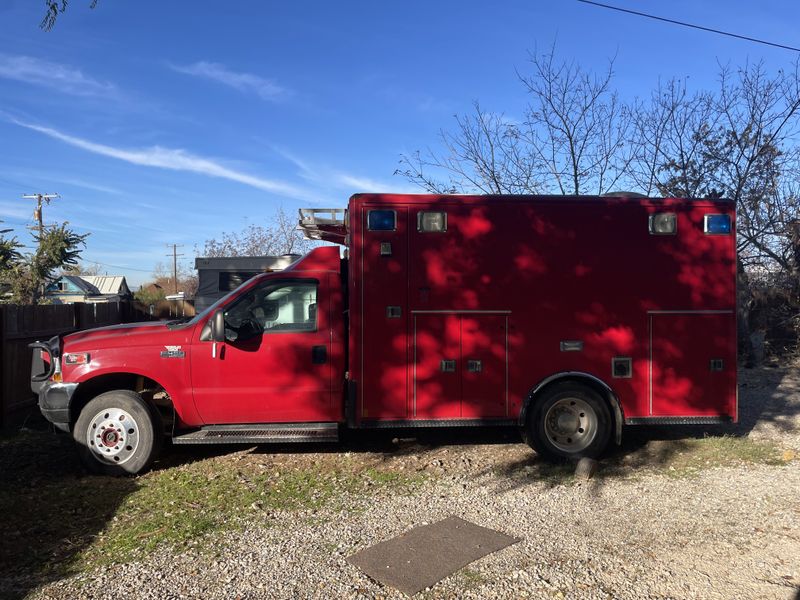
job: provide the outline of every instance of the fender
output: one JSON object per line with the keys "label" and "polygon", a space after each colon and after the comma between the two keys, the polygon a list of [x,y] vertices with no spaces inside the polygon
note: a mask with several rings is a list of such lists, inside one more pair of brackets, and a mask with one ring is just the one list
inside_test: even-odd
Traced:
{"label": "fender", "polygon": [[183,394],[179,391],[175,381],[166,383],[162,374],[149,373],[147,369],[133,368],[122,369],[110,367],[92,370],[84,373],[74,381],[78,389],[103,376],[116,375],[142,377],[155,381],[168,394],[174,409],[182,421],[190,423],[200,422],[194,404],[191,390]]}
{"label": "fender", "polygon": [[622,429],[624,421],[624,414],[619,399],[611,387],[601,379],[589,373],[578,371],[564,371],[549,376],[541,381],[532,388],[527,397],[518,418],[518,425],[523,428],[526,422],[528,410],[538,392],[550,384],[558,381],[567,379],[576,380],[588,380],[595,387],[599,387],[605,392],[606,398],[609,402],[613,410],[615,423],[615,444],[621,445]]}

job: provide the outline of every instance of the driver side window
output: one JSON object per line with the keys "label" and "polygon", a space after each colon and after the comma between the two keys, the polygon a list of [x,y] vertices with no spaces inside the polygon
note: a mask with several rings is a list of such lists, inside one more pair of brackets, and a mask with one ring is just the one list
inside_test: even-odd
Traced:
{"label": "driver side window", "polygon": [[295,282],[272,283],[251,290],[225,312],[226,327],[236,331],[236,339],[240,340],[264,333],[317,331],[317,283],[313,281],[293,281]]}

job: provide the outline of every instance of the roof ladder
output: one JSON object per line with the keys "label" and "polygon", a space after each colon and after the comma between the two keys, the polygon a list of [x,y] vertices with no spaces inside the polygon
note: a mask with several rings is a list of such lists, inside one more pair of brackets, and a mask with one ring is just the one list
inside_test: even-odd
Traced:
{"label": "roof ladder", "polygon": [[345,245],[348,244],[347,209],[335,208],[310,208],[306,209],[299,209],[299,229],[302,230],[306,239],[327,241]]}

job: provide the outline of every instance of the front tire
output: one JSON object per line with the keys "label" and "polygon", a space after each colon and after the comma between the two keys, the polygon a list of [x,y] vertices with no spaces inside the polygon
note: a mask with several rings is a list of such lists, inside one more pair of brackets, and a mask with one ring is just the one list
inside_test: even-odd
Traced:
{"label": "front tire", "polygon": [[575,382],[563,382],[545,390],[534,406],[528,417],[525,429],[525,439],[537,453],[550,459],[579,459],[584,457],[595,458],[601,455],[609,442],[612,430],[611,416],[608,406],[601,396],[590,387]]}
{"label": "front tire", "polygon": [[114,390],[95,397],[83,408],[73,429],[73,438],[77,445],[81,460],[88,470],[95,473],[114,476],[139,474],[149,467],[160,451],[162,440],[162,428],[158,412],[146,404],[138,393],[128,390]]}

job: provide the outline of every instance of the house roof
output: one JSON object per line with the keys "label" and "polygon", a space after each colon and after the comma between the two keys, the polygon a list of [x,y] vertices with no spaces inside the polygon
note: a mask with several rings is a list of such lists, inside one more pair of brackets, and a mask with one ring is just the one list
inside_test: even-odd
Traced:
{"label": "house roof", "polygon": [[47,287],[47,292],[54,295],[68,295],[81,294],[86,297],[95,296],[102,296],[104,297],[117,296],[123,297],[131,294],[124,276],[92,276],[62,275],[58,281],[69,283],[67,287],[60,288],[55,281]]}
{"label": "house roof", "polygon": [[64,275],[60,278],[68,281],[76,287],[83,292],[87,294],[96,294],[101,293],[94,286],[92,283],[79,276],[73,275]]}
{"label": "house roof", "polygon": [[104,294],[116,294],[127,293],[128,291],[124,276],[80,276],[79,278],[95,289],[95,293]]}

